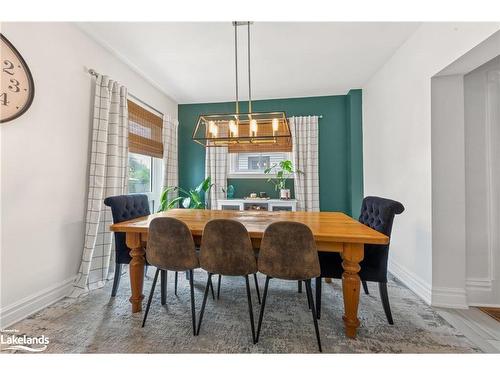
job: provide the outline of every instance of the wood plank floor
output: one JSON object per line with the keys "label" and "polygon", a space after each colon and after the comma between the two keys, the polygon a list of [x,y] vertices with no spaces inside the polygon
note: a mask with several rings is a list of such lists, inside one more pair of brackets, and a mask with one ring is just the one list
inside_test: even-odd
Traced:
{"label": "wood plank floor", "polygon": [[500,322],[500,308],[484,307],[479,307],[479,309],[493,318],[499,322]]}
{"label": "wood plank floor", "polygon": [[463,333],[466,337],[486,353],[500,353],[500,323],[476,307],[471,307],[465,310],[457,309],[436,308],[436,309],[440,315],[457,329]]}

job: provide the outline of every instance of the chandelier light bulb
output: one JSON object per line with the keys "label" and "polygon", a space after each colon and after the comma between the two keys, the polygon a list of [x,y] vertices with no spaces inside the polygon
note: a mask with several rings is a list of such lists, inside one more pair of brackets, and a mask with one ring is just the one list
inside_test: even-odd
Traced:
{"label": "chandelier light bulb", "polygon": [[250,136],[256,136],[257,134],[258,127],[257,122],[258,121],[254,119],[250,121]]}
{"label": "chandelier light bulb", "polygon": [[279,125],[279,120],[276,118],[275,117],[272,121],[272,125],[273,135],[276,135],[274,134],[278,131]]}
{"label": "chandelier light bulb", "polygon": [[238,137],[238,129],[235,121],[234,120],[230,120],[229,123],[229,127],[230,137]]}

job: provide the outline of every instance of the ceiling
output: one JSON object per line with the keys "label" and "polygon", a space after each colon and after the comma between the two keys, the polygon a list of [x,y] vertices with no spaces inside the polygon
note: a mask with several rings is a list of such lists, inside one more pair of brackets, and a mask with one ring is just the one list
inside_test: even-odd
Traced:
{"label": "ceiling", "polygon": [[[265,99],[345,94],[350,88],[360,88],[388,59],[420,24],[387,22],[369,23],[350,23],[255,22],[251,27],[251,57],[252,99]],[[179,103],[194,103],[232,101],[235,95],[234,46],[234,30],[231,22],[147,23],[128,22],[124,23],[101,22],[97,23],[79,23],[80,27],[98,42],[121,58],[164,92]],[[246,27],[239,27],[239,70],[240,99],[248,99],[248,79]]]}

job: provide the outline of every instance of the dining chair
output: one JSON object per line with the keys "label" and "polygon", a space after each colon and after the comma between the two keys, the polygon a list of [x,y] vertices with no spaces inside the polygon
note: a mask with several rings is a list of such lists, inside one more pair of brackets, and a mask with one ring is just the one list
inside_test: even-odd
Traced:
{"label": "dining chair", "polygon": [[257,272],[257,262],[249,235],[244,225],[237,221],[226,219],[214,219],[207,223],[203,231],[200,250],[200,266],[208,272],[207,284],[206,285],[198,323],[198,334],[199,334],[206,304],[209,287],[212,285],[212,276],[216,274],[224,276],[240,276],[245,278],[249,313],[252,336],[252,342],[256,343],[253,311],[252,304],[249,280],[248,276]]}
{"label": "dining chair", "polygon": [[[389,324],[393,326],[393,320],[389,300],[387,288],[387,270],[389,251],[389,244],[385,245],[364,244],[364,258],[360,263],[360,267],[359,276],[361,280],[365,294],[369,294],[367,282],[377,282],[384,311]],[[404,206],[399,202],[384,198],[373,196],[368,196],[363,199],[359,221],[360,222],[384,234],[390,238],[395,215],[400,214],[404,211]],[[316,284],[317,315],[320,319],[321,311],[321,295],[322,283],[321,279],[325,277],[332,278],[341,279],[343,274],[342,259],[340,253],[332,253],[320,252],[319,257],[321,269],[321,275],[316,280]]]}
{"label": "dining chair", "polygon": [[269,283],[272,278],[284,279],[285,280],[304,281],[309,306],[311,307],[313,320],[319,351],[322,352],[321,341],[312,292],[311,283],[311,279],[318,277],[320,274],[320,267],[316,245],[313,235],[309,227],[301,223],[286,221],[271,223],[266,229],[262,238],[258,260],[258,271],[266,275],[266,278],[258,324],[256,341],[258,342],[261,330],[264,311],[268,292]]}
{"label": "dining chair", "polygon": [[196,324],[193,279],[193,270],[199,267],[199,261],[196,253],[194,241],[190,230],[185,223],[175,218],[163,217],[159,217],[152,220],[150,224],[148,240],[146,251],[146,257],[148,262],[157,268],[152,285],[147,304],[143,320],[142,327],[144,327],[150,308],[155,288],[160,270],[163,271],[189,271],[189,277],[193,336],[196,335]]}
{"label": "dining chair", "polygon": [[[147,195],[141,194],[132,194],[128,195],[123,195],[107,197],[103,203],[110,208],[112,213],[113,223],[118,223],[144,216],[150,215],[149,203]],[[114,232],[115,240],[115,272],[111,295],[115,298],[119,286],[123,264],[129,264],[131,260],[130,251],[126,244],[126,233]],[[166,274],[162,271],[161,276],[162,304],[166,299]],[[175,289],[177,289],[177,273],[176,276]],[[174,291],[177,295],[177,290]],[[147,271],[147,262],[146,269]]]}

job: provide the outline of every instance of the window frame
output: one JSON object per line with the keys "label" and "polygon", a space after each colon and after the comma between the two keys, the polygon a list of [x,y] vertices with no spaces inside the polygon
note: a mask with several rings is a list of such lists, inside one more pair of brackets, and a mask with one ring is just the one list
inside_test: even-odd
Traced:
{"label": "window frame", "polygon": [[[235,162],[236,162],[237,158],[240,153],[228,153],[227,174],[227,179],[268,179],[273,176],[260,172],[235,172],[233,167]],[[276,153],[287,154],[287,155],[283,160],[292,160],[292,152],[278,151],[275,152],[271,151],[267,152],[257,152],[262,155],[267,155],[272,153]],[[241,152],[244,153],[253,153],[251,152]]]}

